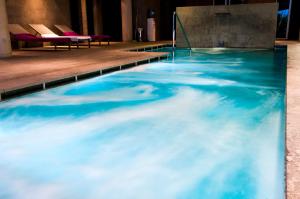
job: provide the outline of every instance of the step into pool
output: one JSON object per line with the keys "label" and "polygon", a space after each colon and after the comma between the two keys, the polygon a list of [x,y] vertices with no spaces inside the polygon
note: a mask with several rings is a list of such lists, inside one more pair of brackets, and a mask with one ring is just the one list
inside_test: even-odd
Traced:
{"label": "step into pool", "polygon": [[190,57],[187,50],[177,50],[175,58],[145,65],[72,84],[21,97],[0,103],[0,199],[93,199],[97,198],[114,199],[236,199],[283,199],[285,191],[285,117],[286,49],[262,50],[195,49]]}

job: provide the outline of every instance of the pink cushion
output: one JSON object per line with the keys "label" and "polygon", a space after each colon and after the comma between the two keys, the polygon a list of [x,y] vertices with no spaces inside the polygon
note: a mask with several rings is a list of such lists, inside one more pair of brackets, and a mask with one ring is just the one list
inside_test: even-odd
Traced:
{"label": "pink cushion", "polygon": [[20,34],[17,34],[13,35],[14,39],[19,40],[17,41],[34,42],[69,42],[71,41],[70,38],[62,38],[58,37],[52,38],[46,38],[38,37],[28,33],[24,33]]}
{"label": "pink cushion", "polygon": [[20,34],[15,34],[14,37],[15,39],[20,40],[32,40],[36,39],[36,36],[33,35],[28,33],[24,33]]}
{"label": "pink cushion", "polygon": [[[112,37],[108,35],[91,35],[89,36],[93,39],[91,40],[98,40],[109,39]],[[63,35],[66,36],[83,36],[79,34],[78,34],[75,32],[64,32]]]}
{"label": "pink cushion", "polygon": [[45,42],[71,42],[71,39],[69,38],[62,38],[58,37],[48,38],[42,38],[38,37],[37,39],[39,39]]}
{"label": "pink cushion", "polygon": [[64,32],[63,35],[66,36],[81,36],[75,32]]}
{"label": "pink cushion", "polygon": [[98,40],[107,39],[111,39],[111,36],[107,35],[91,35],[91,38],[94,40]]}

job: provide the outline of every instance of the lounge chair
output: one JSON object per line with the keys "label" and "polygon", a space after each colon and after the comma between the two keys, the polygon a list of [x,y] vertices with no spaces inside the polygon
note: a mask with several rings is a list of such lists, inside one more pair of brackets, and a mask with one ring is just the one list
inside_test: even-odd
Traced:
{"label": "lounge chair", "polygon": [[52,37],[44,38],[35,36],[28,32],[28,31],[18,24],[9,24],[8,26],[10,34],[11,34],[12,40],[18,41],[29,42],[43,43],[44,42],[50,42],[54,44],[54,49],[57,50],[57,44],[63,44],[67,43],[68,45],[68,49],[71,50],[71,42],[72,42],[70,38],[57,38],[59,37],[51,38]]}
{"label": "lounge chair", "polygon": [[[64,36],[83,36],[81,35],[80,35],[72,30],[72,29],[65,25],[55,25],[56,28],[62,32]],[[107,35],[88,35],[91,37],[92,41],[97,41],[99,42],[99,46],[101,45],[101,41],[106,40],[108,43],[109,46],[110,42],[111,36]]]}
{"label": "lounge chair", "polygon": [[88,46],[90,49],[90,41],[93,39],[89,36],[75,36],[71,35],[65,36],[60,36],[56,34],[44,25],[42,24],[30,24],[28,25],[44,38],[67,38],[71,39],[71,41],[76,43],[77,44],[77,48],[79,48],[79,42],[86,41],[88,41]]}

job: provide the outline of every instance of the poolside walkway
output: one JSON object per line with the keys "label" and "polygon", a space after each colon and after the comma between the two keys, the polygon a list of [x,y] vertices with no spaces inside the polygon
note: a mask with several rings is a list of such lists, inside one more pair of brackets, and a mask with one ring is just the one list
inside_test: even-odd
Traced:
{"label": "poolside walkway", "polygon": [[280,44],[288,45],[288,53],[287,76],[287,124],[286,145],[287,155],[286,157],[287,163],[286,167],[287,171],[286,175],[287,179],[287,199],[300,199],[300,42],[277,42]]}
{"label": "poolside walkway", "polygon": [[109,68],[117,67],[123,65],[130,64],[159,57],[166,56],[166,53],[154,52],[140,52],[128,51],[130,50],[139,49],[144,50],[144,48],[149,48],[171,44],[168,42],[153,42],[141,43],[133,42],[131,43],[114,43],[109,46],[94,46],[90,49],[86,47],[80,47],[83,49],[74,49],[70,51],[61,49],[57,51],[50,50],[54,48],[44,48],[40,51],[36,50],[14,51],[12,58],[0,59],[0,94],[11,91],[32,86],[46,82],[58,80],[64,78],[85,74]]}

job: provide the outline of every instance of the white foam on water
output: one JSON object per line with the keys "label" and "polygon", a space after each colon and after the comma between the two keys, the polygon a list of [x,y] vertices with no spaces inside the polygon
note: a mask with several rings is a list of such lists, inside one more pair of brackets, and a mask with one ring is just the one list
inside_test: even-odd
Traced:
{"label": "white foam on water", "polygon": [[[81,118],[69,117],[59,117],[50,119],[31,117],[13,116],[3,121],[4,126],[0,126],[0,180],[0,191],[9,194],[14,198],[18,198],[26,193],[26,197],[31,199],[50,198],[91,198],[107,198],[150,199],[155,198],[174,199],[185,193],[193,194],[199,183],[204,182],[208,179],[213,187],[202,187],[207,195],[203,195],[204,198],[219,198],[224,191],[232,189],[231,184],[227,181],[233,173],[243,165],[244,158],[258,161],[249,167],[254,179],[258,184],[253,192],[253,198],[259,199],[267,195],[273,196],[277,182],[272,182],[272,174],[276,171],[277,161],[275,157],[278,144],[278,115],[274,113],[265,116],[264,122],[255,126],[246,126],[238,122],[237,118],[228,119],[226,114],[217,116],[214,120],[202,114],[224,106],[231,107],[227,110],[235,110],[234,105],[215,94],[209,94],[187,87],[182,87],[175,90],[174,96],[166,99],[132,107],[124,107],[103,113],[89,115]],[[8,129],[16,120],[24,125],[16,129]],[[63,98],[57,98],[58,104],[69,103]],[[248,113],[252,118],[260,109],[256,109]],[[31,103],[44,104],[49,102],[31,101]],[[75,102],[86,102],[80,97]],[[10,187],[2,191],[1,187]],[[273,104],[271,100],[266,106]],[[270,161],[265,165],[265,160]]]}
{"label": "white foam on water", "polygon": [[0,175],[1,179],[0,186],[0,188],[4,181],[5,185],[5,190],[0,190],[0,198],[7,199],[5,198],[14,199],[45,199],[62,198],[62,194],[65,190],[64,188],[65,184],[53,183],[35,183],[30,181],[23,177],[18,177],[12,172],[14,171],[7,171],[2,168],[0,171]]}
{"label": "white foam on water", "polygon": [[163,75],[156,75],[158,76],[153,75],[146,77],[132,77],[134,78],[126,77],[122,78],[123,81],[129,81],[134,79],[136,81],[140,81],[157,83],[164,84],[179,84],[183,85],[204,86],[212,85],[219,86],[226,86],[235,84],[235,81],[223,79],[207,78],[194,76],[190,75],[191,76],[185,76],[181,74],[173,74],[175,73],[167,74]]}
{"label": "white foam on water", "polygon": [[280,124],[282,120],[281,113],[274,113],[264,120],[257,130],[259,132],[265,132],[260,134],[260,138],[255,141],[256,147],[257,153],[256,154],[254,163],[256,163],[256,167],[257,171],[255,173],[260,176],[257,180],[258,193],[257,198],[264,198],[281,199],[284,193],[282,189],[283,183],[279,170],[281,167],[275,163],[279,163],[278,148],[280,144],[281,130],[278,126],[273,124]]}
{"label": "white foam on water", "polygon": [[74,96],[70,95],[65,95],[62,97],[63,93],[67,90],[63,89],[59,89],[55,92],[43,92],[30,97],[30,96],[25,98],[21,98],[11,101],[4,103],[0,106],[7,108],[22,106],[28,106],[32,105],[39,106],[46,106],[69,105],[78,105],[90,103],[103,102],[116,102],[134,100],[141,100],[150,99],[154,97],[153,92],[157,89],[151,85],[140,85],[135,87],[125,87],[109,91],[95,92],[91,95],[78,95]]}

